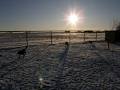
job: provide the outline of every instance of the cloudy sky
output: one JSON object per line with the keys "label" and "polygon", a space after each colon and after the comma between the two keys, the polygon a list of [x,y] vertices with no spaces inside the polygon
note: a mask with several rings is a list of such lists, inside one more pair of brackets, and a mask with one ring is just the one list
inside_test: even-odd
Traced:
{"label": "cloudy sky", "polygon": [[79,13],[79,17],[84,17],[81,22],[77,24],[76,29],[83,30],[89,29],[90,30],[98,30],[111,29],[113,21],[117,21],[116,22],[120,20],[120,0],[0,0],[0,30],[42,30],[65,30],[69,28],[70,26],[67,24],[66,17],[70,12],[75,11],[78,15]]}

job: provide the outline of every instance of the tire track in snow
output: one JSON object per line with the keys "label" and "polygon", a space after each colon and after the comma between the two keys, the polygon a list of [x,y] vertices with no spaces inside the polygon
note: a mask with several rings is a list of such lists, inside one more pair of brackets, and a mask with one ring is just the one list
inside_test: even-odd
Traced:
{"label": "tire track in snow", "polygon": [[[100,63],[101,63],[109,67],[109,70],[114,73],[117,77],[118,78],[120,79],[120,74],[115,70],[118,68],[120,68],[120,66],[118,65],[113,65],[116,63],[112,62],[114,59],[110,59],[109,57],[109,59],[105,56],[107,55],[102,54],[100,49],[96,49],[98,48],[94,45],[96,44],[90,43],[90,46],[91,50],[95,50],[95,52],[92,52],[96,54],[96,56],[97,56],[101,59],[100,62],[98,61]],[[85,79],[84,79],[81,85],[81,90],[83,90],[87,87],[85,86],[90,84],[87,83],[87,79],[89,79],[87,78]],[[103,84],[99,84],[102,85],[100,88],[103,89],[107,87]],[[92,71],[87,77],[92,75],[93,73],[94,75],[94,71]],[[114,90],[116,87],[116,89],[120,88],[118,86],[114,86]],[[105,77],[101,77],[104,79],[107,78],[105,76],[107,75],[103,76]],[[92,63],[97,65],[97,62],[96,62]]]}
{"label": "tire track in snow", "polygon": [[101,58],[104,63],[107,63],[105,64],[109,66],[111,71],[116,74],[119,79],[120,77],[120,73],[116,72],[116,68],[120,68],[120,65],[118,65],[112,61],[114,61],[113,57],[112,60],[110,57],[108,61],[108,57],[107,59],[106,56],[103,54],[102,54],[100,50],[98,50],[96,46],[94,46],[96,45],[92,43],[91,46],[93,50],[96,50],[96,52],[94,52],[97,56]]}
{"label": "tire track in snow", "polygon": [[[108,58],[110,59],[106,58],[107,57],[103,54],[102,54],[100,49],[96,49],[98,48],[94,45],[96,44],[94,44],[90,42],[89,44],[88,42],[89,46],[89,47],[86,48],[96,51],[91,53],[97,54],[95,55],[97,56],[103,61],[99,63],[103,63],[109,67],[111,72],[113,72],[119,79],[120,77],[120,73],[116,72],[116,68],[120,68],[120,66],[118,65],[113,66],[113,61],[111,64],[110,62],[114,60],[112,59]],[[80,90],[84,90],[86,87],[86,85],[89,86],[89,84],[87,80],[89,77],[90,76],[96,72],[93,72],[97,70],[94,68],[93,67],[92,73],[91,71],[88,75],[87,73],[87,77],[85,79],[81,79],[83,80],[81,84],[79,85],[81,86]],[[100,88],[102,89],[106,87],[104,85],[103,84]],[[97,62],[92,63],[95,64],[97,64]],[[119,87],[113,87],[117,89]],[[104,76],[103,78],[105,78]],[[94,71],[94,69],[95,69],[95,70]],[[97,85],[97,84],[96,83],[96,85]]]}
{"label": "tire track in snow", "polygon": [[[107,86],[102,85],[102,83],[90,83],[88,82],[90,78],[91,80],[93,76],[92,75],[98,72],[99,72],[99,68],[94,67],[95,66],[92,66],[94,64],[95,65],[97,65],[97,67],[99,67],[98,64],[99,64],[99,60],[98,62],[94,62],[91,64],[92,68],[91,66],[90,69],[91,70],[85,70],[89,73],[85,73],[85,78],[81,78],[81,81],[78,83],[80,83],[79,88],[79,90],[84,90],[88,87],[93,87],[91,86],[95,87],[93,86],[99,86],[96,88],[100,88],[99,89],[101,88],[102,89]],[[86,47],[84,48],[86,49],[82,49],[82,52],[86,52],[86,53],[88,52],[84,50],[89,50],[94,52],[90,52],[92,53],[97,56],[97,57],[101,59],[100,64],[104,63],[105,64],[101,67],[103,68],[103,66],[109,66],[107,67],[111,69],[109,70],[115,74],[115,75],[120,73],[116,72],[115,71],[115,66],[114,68],[113,63],[110,63],[106,56],[103,54],[101,52],[98,48],[97,50],[97,47],[93,44],[88,43]],[[119,88],[117,86],[113,88]],[[106,76],[106,74],[104,78],[103,76],[103,80]],[[119,75],[116,76],[119,77]]]}

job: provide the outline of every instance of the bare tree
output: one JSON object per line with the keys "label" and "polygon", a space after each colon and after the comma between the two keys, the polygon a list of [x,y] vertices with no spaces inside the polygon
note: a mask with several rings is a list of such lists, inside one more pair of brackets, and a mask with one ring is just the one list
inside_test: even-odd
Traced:
{"label": "bare tree", "polygon": [[116,27],[116,30],[119,31],[120,31],[120,21],[119,23]]}
{"label": "bare tree", "polygon": [[119,21],[117,19],[113,19],[112,24],[112,30],[116,30],[116,28],[118,25]]}

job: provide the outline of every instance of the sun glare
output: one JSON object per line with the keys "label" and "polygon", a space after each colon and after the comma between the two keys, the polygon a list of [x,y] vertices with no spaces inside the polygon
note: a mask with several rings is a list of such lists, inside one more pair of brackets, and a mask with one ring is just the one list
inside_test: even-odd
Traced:
{"label": "sun glare", "polygon": [[78,13],[75,11],[71,12],[68,16],[68,13],[66,16],[67,24],[72,26],[72,27],[76,26],[75,27],[81,23],[83,22],[84,16],[83,18],[83,13],[82,12],[78,12]]}
{"label": "sun glare", "polygon": [[79,17],[75,14],[73,13],[69,15],[68,18],[68,22],[73,25],[76,25],[79,19]]}

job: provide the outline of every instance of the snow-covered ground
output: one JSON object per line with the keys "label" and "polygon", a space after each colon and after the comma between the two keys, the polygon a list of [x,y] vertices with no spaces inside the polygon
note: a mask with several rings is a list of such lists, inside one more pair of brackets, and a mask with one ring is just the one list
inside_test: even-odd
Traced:
{"label": "snow-covered ground", "polygon": [[16,53],[20,50],[24,48],[25,47],[7,48],[0,49],[0,90],[120,90],[120,46],[112,44],[110,44],[110,49],[107,48],[107,43],[103,42],[87,42],[85,43],[71,43],[69,47],[66,47],[63,43],[59,44],[60,43],[53,45],[43,44],[37,43],[39,44],[32,44],[28,47],[27,52],[25,58],[18,58],[18,56]]}

